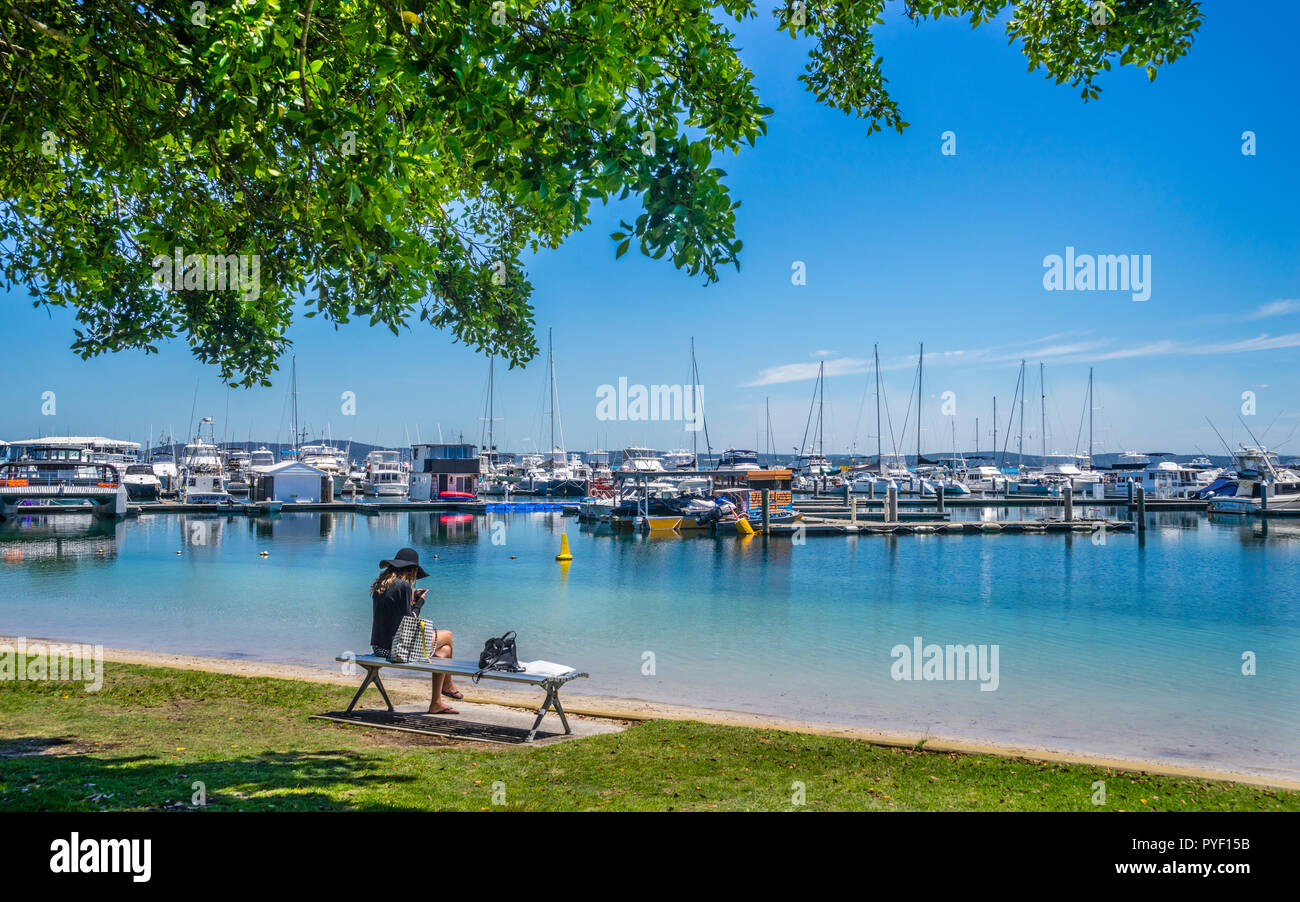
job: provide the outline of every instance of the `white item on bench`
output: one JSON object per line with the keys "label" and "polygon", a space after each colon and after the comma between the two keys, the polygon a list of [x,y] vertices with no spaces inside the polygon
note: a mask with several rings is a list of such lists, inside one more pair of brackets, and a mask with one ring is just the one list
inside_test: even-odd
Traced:
{"label": "white item on bench", "polygon": [[547,661],[539,660],[520,664],[526,673],[548,676],[564,676],[575,672],[575,668]]}

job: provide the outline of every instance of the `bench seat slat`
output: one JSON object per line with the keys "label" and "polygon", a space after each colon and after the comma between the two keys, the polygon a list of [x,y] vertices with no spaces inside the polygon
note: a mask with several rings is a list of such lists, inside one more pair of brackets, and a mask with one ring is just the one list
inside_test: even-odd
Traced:
{"label": "bench seat slat", "polygon": [[[335,657],[338,662],[353,662],[360,666],[379,666],[425,673],[446,673],[455,676],[474,676],[479,670],[478,661],[463,659],[439,659],[437,664],[423,662],[399,663],[373,655],[344,655]],[[567,673],[558,675],[519,673],[504,671],[483,671],[482,678],[533,685],[543,685],[547,683],[563,683],[578,677],[588,677],[587,673],[573,670]]]}

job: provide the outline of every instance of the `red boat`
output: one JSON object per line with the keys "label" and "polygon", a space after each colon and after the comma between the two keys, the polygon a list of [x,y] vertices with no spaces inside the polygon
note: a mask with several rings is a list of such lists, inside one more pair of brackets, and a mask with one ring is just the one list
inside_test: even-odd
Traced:
{"label": "red boat", "polygon": [[472,501],[476,500],[473,494],[465,492],[446,491],[439,493],[439,499],[445,501]]}

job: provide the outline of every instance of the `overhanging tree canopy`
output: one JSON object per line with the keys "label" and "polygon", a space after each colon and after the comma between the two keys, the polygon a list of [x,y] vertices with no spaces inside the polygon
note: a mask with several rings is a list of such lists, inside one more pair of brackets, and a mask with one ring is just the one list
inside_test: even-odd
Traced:
{"label": "overhanging tree canopy", "polygon": [[[6,97],[0,115],[0,258],[7,286],[24,286],[42,304],[76,308],[75,351],[86,357],[182,336],[232,384],[266,383],[284,349],[296,298],[306,293],[311,311],[337,324],[363,317],[397,331],[418,316],[476,348],[523,363],[536,353],[522,254],[554,247],[588,223],[591,202],[636,196],[643,212],[613,237],[620,256],[631,246],[709,281],[740,259],[733,200],[713,156],[759,139],[767,116],[726,22],[758,15],[751,0],[681,0],[428,0],[246,0],[226,3],[0,0],[0,65]],[[1116,60],[1149,70],[1184,55],[1201,20],[1198,3],[1187,0],[913,0],[898,7],[914,18],[967,15],[975,26],[1011,10],[1007,32],[1035,67],[1096,97],[1095,79]],[[813,43],[803,80],[819,100],[867,119],[869,130],[906,127],[890,95],[870,34],[885,14],[886,0],[810,0],[774,9],[778,26]],[[257,284],[212,283],[227,255],[256,255]],[[183,264],[174,281],[158,281],[178,253]]]}

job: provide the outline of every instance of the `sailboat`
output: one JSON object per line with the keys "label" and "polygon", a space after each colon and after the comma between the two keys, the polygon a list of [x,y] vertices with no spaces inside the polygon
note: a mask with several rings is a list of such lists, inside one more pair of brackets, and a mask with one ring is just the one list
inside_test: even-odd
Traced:
{"label": "sailboat", "polygon": [[477,494],[489,496],[507,496],[512,488],[512,481],[506,478],[502,460],[495,443],[494,428],[496,419],[494,398],[495,390],[494,368],[495,356],[489,360],[489,374],[483,432],[480,437],[480,450],[479,457],[480,473],[477,485]]}
{"label": "sailboat", "polygon": [[564,449],[563,426],[560,422],[559,444],[556,443],[556,422],[558,402],[558,389],[556,385],[552,330],[548,327],[548,397],[549,403],[551,450],[545,454],[539,466],[530,471],[526,480],[526,487],[534,494],[573,497],[582,497],[588,494],[591,472],[590,467],[583,463],[578,455],[568,455]]}
{"label": "sailboat", "polygon": [[[789,467],[792,473],[794,488],[799,491],[815,491],[819,483],[824,485],[835,469],[824,453],[824,360],[819,365],[819,369],[803,441],[798,451],[798,455]],[[816,428],[813,445],[809,445],[808,438],[814,409],[817,413]]]}

